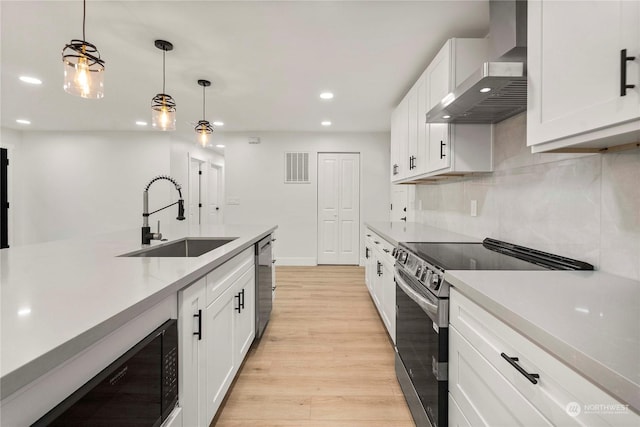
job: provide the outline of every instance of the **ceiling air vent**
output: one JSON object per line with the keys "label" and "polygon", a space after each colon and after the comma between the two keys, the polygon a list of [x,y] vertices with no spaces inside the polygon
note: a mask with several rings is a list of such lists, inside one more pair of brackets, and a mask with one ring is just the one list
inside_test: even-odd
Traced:
{"label": "ceiling air vent", "polygon": [[309,152],[285,152],[285,183],[293,184],[296,183],[310,183],[309,176]]}

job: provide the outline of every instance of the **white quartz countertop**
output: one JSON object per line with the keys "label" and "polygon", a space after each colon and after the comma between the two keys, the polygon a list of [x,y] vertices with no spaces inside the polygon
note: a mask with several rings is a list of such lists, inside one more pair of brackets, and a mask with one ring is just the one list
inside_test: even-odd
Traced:
{"label": "white quartz countertop", "polygon": [[394,246],[401,242],[475,242],[480,242],[483,240],[473,237],[467,236],[435,227],[427,226],[419,223],[391,222],[366,222],[365,225],[374,231]]}
{"label": "white quartz countertop", "polygon": [[640,412],[640,282],[601,272],[573,271],[447,271],[444,278],[459,291],[550,353],[583,376],[638,412]]}
{"label": "white quartz countertop", "polygon": [[[6,397],[88,347],[172,294],[193,282],[272,232],[277,226],[257,225],[221,225],[190,228],[182,223],[164,226],[163,235],[171,241],[185,237],[230,237],[236,239],[199,257],[184,258],[118,257],[120,255],[140,249],[140,229],[97,235],[85,238],[22,246],[0,250],[1,318],[0,382],[2,399]],[[151,247],[166,243],[153,241]]]}

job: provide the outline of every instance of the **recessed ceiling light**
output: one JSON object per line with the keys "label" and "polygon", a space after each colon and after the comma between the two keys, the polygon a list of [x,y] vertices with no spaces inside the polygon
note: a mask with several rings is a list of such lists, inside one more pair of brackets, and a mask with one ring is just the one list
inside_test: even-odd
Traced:
{"label": "recessed ceiling light", "polygon": [[331,126],[332,122],[330,121],[322,121],[321,124],[323,126]]}
{"label": "recessed ceiling light", "polygon": [[214,121],[213,124],[215,126],[224,126],[224,123],[221,121]]}
{"label": "recessed ceiling light", "polygon": [[488,87],[487,87],[480,89],[481,94],[482,93],[486,93],[491,91],[492,89]]}
{"label": "recessed ceiling light", "polygon": [[445,115],[441,117],[444,119],[448,119],[452,117],[449,115]]}
{"label": "recessed ceiling light", "polygon": [[20,124],[26,125],[30,125],[32,123],[28,120],[24,119],[16,119],[16,122]]}
{"label": "recessed ceiling light", "polygon": [[320,98],[325,100],[332,99],[334,96],[334,94],[330,92],[324,92],[320,94]]}
{"label": "recessed ceiling light", "polygon": [[29,84],[38,85],[42,84],[42,81],[39,79],[34,77],[28,76],[20,76],[19,78],[21,81]]}
{"label": "recessed ceiling light", "polygon": [[26,316],[30,314],[31,313],[31,309],[32,308],[27,307],[19,309],[18,314],[20,316]]}
{"label": "recessed ceiling light", "polygon": [[139,126],[146,126],[149,124],[145,121],[136,121],[135,124]]}
{"label": "recessed ceiling light", "polygon": [[225,148],[225,145],[221,144],[217,144],[216,147],[219,148]]}

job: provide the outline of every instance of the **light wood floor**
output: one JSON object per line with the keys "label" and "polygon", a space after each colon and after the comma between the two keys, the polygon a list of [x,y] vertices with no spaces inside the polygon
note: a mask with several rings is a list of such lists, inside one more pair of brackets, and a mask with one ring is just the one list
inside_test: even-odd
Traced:
{"label": "light wood floor", "polygon": [[260,343],[252,348],[238,377],[214,425],[218,427],[260,426],[325,427],[332,426],[365,427],[413,427],[414,423],[395,377],[394,366],[394,350],[364,284],[364,268],[345,266],[322,266],[318,267],[278,267],[275,302],[270,322]]}

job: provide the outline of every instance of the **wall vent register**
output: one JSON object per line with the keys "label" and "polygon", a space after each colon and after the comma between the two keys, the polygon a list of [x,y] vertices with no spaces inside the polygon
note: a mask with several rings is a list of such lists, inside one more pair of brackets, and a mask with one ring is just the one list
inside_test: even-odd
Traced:
{"label": "wall vent register", "polygon": [[309,176],[309,152],[285,152],[285,183],[310,183]]}

